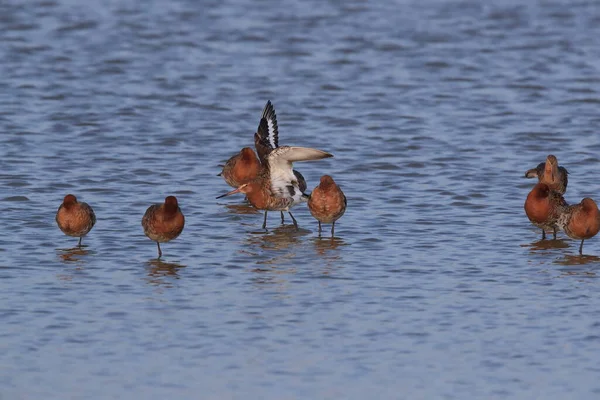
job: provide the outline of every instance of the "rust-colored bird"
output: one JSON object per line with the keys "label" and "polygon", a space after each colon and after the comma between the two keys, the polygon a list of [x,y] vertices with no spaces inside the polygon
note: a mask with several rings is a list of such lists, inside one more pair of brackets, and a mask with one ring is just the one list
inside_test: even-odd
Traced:
{"label": "rust-colored bird", "polygon": [[584,198],[580,203],[566,207],[562,212],[559,218],[558,225],[571,239],[582,240],[579,249],[579,253],[582,254],[583,244],[584,240],[591,238],[597,234],[600,230],[600,213],[597,205],[593,199],[589,198]]}
{"label": "rust-colored bird", "polygon": [[185,220],[184,216],[179,207],[176,196],[167,196],[165,200],[164,204],[156,204],[149,207],[146,211],[142,219],[142,225],[146,236],[157,243],[158,251],[158,257],[162,257],[162,252],[160,247],[160,243],[168,242],[178,237],[184,228]]}
{"label": "rust-colored bird", "polygon": [[92,208],[86,202],[78,202],[75,196],[71,194],[67,194],[64,198],[63,202],[59,208],[56,215],[56,222],[63,233],[69,236],[79,237],[78,247],[81,247],[82,238],[89,233],[96,222],[96,217]]}
{"label": "rust-colored bird", "polygon": [[558,228],[558,221],[559,217],[564,210],[567,204],[561,194],[550,189],[548,185],[543,183],[537,183],[528,195],[524,207],[528,219],[536,226],[542,229],[542,240],[546,238],[546,230],[553,231],[554,238],[555,240]]}
{"label": "rust-colored bird", "polygon": [[343,215],[346,209],[347,203],[346,197],[340,188],[335,182],[332,177],[328,175],[321,176],[319,185],[313,190],[309,197],[308,203],[308,207],[313,217],[318,220],[319,228],[319,236],[321,232],[321,223],[332,223],[331,233],[333,237],[335,222]]}
{"label": "rust-colored bird", "polygon": [[565,193],[568,183],[568,171],[563,167],[558,165],[558,159],[553,155],[548,155],[546,161],[540,164],[535,168],[528,170],[525,174],[525,178],[538,178],[539,182],[547,184],[551,189],[561,194]]}
{"label": "rust-colored bird", "polygon": [[231,157],[226,163],[222,171],[219,175],[223,177],[227,184],[235,188],[256,178],[261,168],[261,164],[253,149],[245,146],[239,153]]}
{"label": "rust-colored bird", "polygon": [[[308,200],[308,196],[300,190],[299,183],[292,169],[292,162],[316,160],[334,156],[328,153],[317,149],[298,147],[281,146],[271,151],[266,157],[265,164],[259,175],[255,180],[243,185],[232,191],[216,198],[220,198],[237,193],[245,193],[250,203],[259,210],[265,210],[264,222],[262,228],[266,229],[267,211],[287,211],[296,204]],[[297,222],[290,212],[294,226],[298,228]]]}

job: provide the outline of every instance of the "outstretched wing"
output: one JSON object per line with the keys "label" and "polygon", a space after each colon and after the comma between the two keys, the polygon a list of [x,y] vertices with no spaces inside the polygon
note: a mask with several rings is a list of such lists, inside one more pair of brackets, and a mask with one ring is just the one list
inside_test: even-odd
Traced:
{"label": "outstretched wing", "polygon": [[269,154],[273,149],[270,145],[268,141],[261,139],[259,133],[255,133],[254,135],[255,147],[257,151],[260,162],[264,165],[266,162],[267,158]]}
{"label": "outstretched wing", "polygon": [[298,147],[282,146],[273,150],[268,154],[267,159],[269,174],[271,181],[271,188],[272,192],[279,196],[287,196],[288,194],[294,197],[300,197],[302,193],[299,188],[299,182],[292,168],[292,163],[298,161],[307,161],[333,157],[332,154],[320,150],[303,147]]}
{"label": "outstretched wing", "polygon": [[278,127],[277,120],[275,112],[274,107],[270,101],[268,100],[263,110],[259,127],[259,133],[262,139],[267,141],[273,149],[279,147],[278,140]]}
{"label": "outstretched wing", "polygon": [[266,104],[263,110],[257,131],[255,134],[255,146],[261,162],[264,163],[269,153],[274,149],[278,147],[278,126],[275,111],[273,106],[269,99]]}

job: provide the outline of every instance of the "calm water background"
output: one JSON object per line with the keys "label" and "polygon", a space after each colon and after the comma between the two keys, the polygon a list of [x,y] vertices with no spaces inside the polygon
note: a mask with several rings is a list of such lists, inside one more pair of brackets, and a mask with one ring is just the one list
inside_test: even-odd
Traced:
{"label": "calm water background", "polygon": [[[593,2],[465,2],[429,0],[409,2],[227,0],[222,1],[90,2],[45,0],[0,2],[0,399],[200,398],[225,399],[410,398],[414,399],[521,398],[532,399],[599,398],[600,361],[600,239],[587,241],[581,258],[576,243],[560,233],[559,240],[543,242],[523,214],[523,202],[533,183],[522,175],[552,152],[571,173],[566,199],[574,203],[585,196],[600,198],[600,4]],[[343,187],[350,205],[333,238],[317,237],[317,224],[303,204],[293,210],[302,229],[297,233],[272,213],[268,233],[261,232],[262,215],[245,204],[241,196],[214,200],[230,188],[216,175],[225,160],[251,141],[266,99],[275,102],[282,143],[320,148],[332,152],[336,158],[296,165],[313,189],[322,173],[331,174]],[[146,208],[171,193],[178,196],[187,224],[180,238],[163,246],[164,258],[156,261],[156,246],[144,236],[139,222]],[[71,192],[94,207],[99,221],[80,249],[57,228],[53,218],[64,194]]]}

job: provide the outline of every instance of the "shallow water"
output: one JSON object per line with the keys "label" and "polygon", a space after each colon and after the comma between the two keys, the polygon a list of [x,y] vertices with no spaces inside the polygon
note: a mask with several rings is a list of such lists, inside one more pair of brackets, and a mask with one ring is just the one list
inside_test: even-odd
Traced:
{"label": "shallow water", "polygon": [[[597,398],[600,348],[599,239],[588,240],[580,257],[577,243],[560,233],[559,240],[540,242],[540,233],[525,218],[522,204],[533,183],[522,175],[552,152],[571,173],[566,199],[574,203],[586,196],[599,198],[597,178],[600,144],[600,7],[590,2],[507,2],[499,5],[431,0],[416,2],[286,2],[233,0],[229,2],[172,1],[133,5],[115,0],[94,4],[52,1],[0,3],[0,200],[4,210],[0,215],[0,399],[59,398],[383,398]],[[317,235],[317,224],[303,204],[292,210],[302,229],[280,224],[278,213],[270,213],[268,233],[261,231],[262,215],[244,203],[242,196],[214,200],[230,188],[216,175],[225,159],[250,144],[266,99],[275,102],[282,144],[316,147],[334,153],[334,159],[295,164],[313,189],[322,174],[331,174],[346,193],[349,208],[336,226],[335,238]],[[176,194],[187,220],[181,237],[162,246],[164,258],[156,260],[156,246],[144,236],[139,222],[147,206]],[[98,221],[80,249],[55,226],[54,215],[64,195],[71,192],[94,207]]]}

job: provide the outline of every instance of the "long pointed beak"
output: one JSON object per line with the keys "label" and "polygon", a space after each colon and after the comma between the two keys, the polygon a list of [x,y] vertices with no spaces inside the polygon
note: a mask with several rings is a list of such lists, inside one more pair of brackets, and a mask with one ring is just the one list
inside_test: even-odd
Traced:
{"label": "long pointed beak", "polygon": [[215,198],[218,199],[234,194],[242,192],[241,191],[241,187],[236,189],[235,189],[225,194],[221,195]]}
{"label": "long pointed beak", "polygon": [[221,176],[222,174],[222,172],[216,175],[217,176]]}

